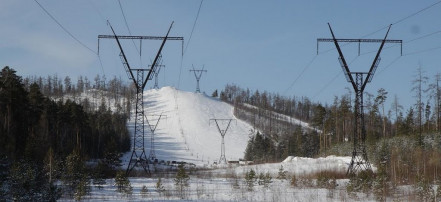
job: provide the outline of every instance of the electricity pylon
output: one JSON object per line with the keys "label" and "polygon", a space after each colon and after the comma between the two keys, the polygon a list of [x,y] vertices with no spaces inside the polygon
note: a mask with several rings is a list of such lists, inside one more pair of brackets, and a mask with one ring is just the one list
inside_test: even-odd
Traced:
{"label": "electricity pylon", "polygon": [[[225,149],[225,145],[224,138],[226,133],[229,128],[231,123],[234,119],[210,119],[210,123],[209,121],[210,124],[212,120],[213,121],[215,122],[219,132],[222,138],[221,143],[221,155],[219,161],[219,163],[223,163],[226,164]],[[221,129],[219,125],[219,122],[228,122],[228,123],[225,128],[226,129]]]}
{"label": "electricity pylon", "polygon": [[[165,68],[165,65],[162,65],[162,59],[159,65],[156,65],[157,68],[155,72],[154,73],[155,79],[155,83],[153,87],[155,89],[159,89],[158,80],[158,76],[161,69],[161,68]],[[149,66],[150,68],[150,65]]]}
{"label": "electricity pylon", "polygon": [[204,65],[202,69],[195,69],[193,65],[192,64],[193,69],[189,71],[192,72],[193,72],[197,82],[196,91],[198,93],[200,93],[200,87],[199,82],[203,72],[207,72],[207,70],[204,70]]}
{"label": "electricity pylon", "polygon": [[[366,136],[365,121],[364,123],[363,93],[367,83],[371,82],[380,61],[380,54],[385,43],[400,43],[402,46],[402,40],[386,40],[386,39],[392,25],[390,25],[384,38],[385,39],[336,39],[329,22],[328,24],[329,28],[333,38],[331,39],[317,39],[317,54],[318,52],[318,43],[321,42],[335,42],[334,43],[339,54],[339,60],[347,81],[351,83],[355,93],[354,118],[355,122],[354,127],[354,136],[353,134],[354,147],[350,164],[348,168],[347,174],[352,175],[364,170],[371,170],[371,165],[367,157],[365,142]],[[359,55],[360,53],[360,43],[377,43],[381,42],[381,44],[373,62],[368,72],[351,72],[340,48],[338,42],[359,42]]]}
{"label": "electricity pylon", "polygon": [[147,116],[145,117],[148,125],[151,132],[151,146],[150,153],[148,158],[151,160],[157,159],[156,158],[155,150],[154,139],[155,131],[162,117],[167,117],[167,115],[163,115],[162,113],[159,115],[151,115],[154,116],[158,116],[158,118],[155,124],[150,124],[150,122],[147,117]]}
{"label": "electricity pylon", "polygon": [[[123,65],[129,78],[134,82],[136,89],[135,121],[135,129],[133,141],[133,145],[132,152],[128,166],[126,170],[126,174],[129,174],[135,166],[140,165],[149,176],[151,175],[145,151],[144,142],[144,128],[145,122],[144,117],[143,95],[143,91],[146,85],[148,80],[151,80],[154,72],[161,57],[161,52],[163,48],[173,24],[172,22],[165,37],[164,37],[161,45],[152,64],[150,69],[141,69],[143,68],[135,69],[131,68],[129,64],[126,56],[119,40],[119,36],[116,35],[113,27],[109,24],[111,28],[117,43],[120,50],[120,57],[123,63]],[[145,72],[147,74],[145,77]]]}
{"label": "electricity pylon", "polygon": [[156,72],[155,73],[155,83],[153,88],[155,89],[159,89],[158,80],[158,76],[161,69],[161,68],[165,68],[165,65],[161,65],[163,64],[159,65],[158,64],[158,68]]}

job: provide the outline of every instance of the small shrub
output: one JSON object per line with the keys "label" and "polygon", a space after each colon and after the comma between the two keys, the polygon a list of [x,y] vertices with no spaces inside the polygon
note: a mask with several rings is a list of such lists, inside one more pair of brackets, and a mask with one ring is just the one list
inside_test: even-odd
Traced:
{"label": "small shrub", "polygon": [[292,187],[296,187],[297,185],[297,179],[295,175],[292,175],[290,182],[290,184]]}
{"label": "small shrub", "polygon": [[254,170],[252,168],[251,170],[246,172],[245,177],[245,182],[247,186],[247,190],[250,191],[252,191],[254,186],[254,184],[256,180],[256,174]]}
{"label": "small shrub", "polygon": [[155,186],[156,190],[156,192],[160,193],[158,194],[160,195],[164,192],[166,191],[162,183],[162,182],[161,178],[158,178],[158,181],[157,181]]}
{"label": "small shrub", "polygon": [[117,187],[117,191],[121,193],[124,193],[127,197],[132,195],[132,193],[133,189],[129,180],[127,176],[124,171],[119,171],[116,176],[115,179],[115,184]]}
{"label": "small shrub", "polygon": [[318,173],[317,180],[317,187],[322,188],[331,189],[335,189],[337,186],[336,179],[336,175],[335,177],[334,173],[325,171],[326,172],[322,172]]}
{"label": "small shrub", "polygon": [[141,191],[140,189],[140,194],[142,198],[146,198],[147,197],[149,192],[147,186],[143,185]]}
{"label": "small shrub", "polygon": [[277,179],[283,180],[287,179],[287,171],[284,170],[283,165],[281,165],[281,168],[280,166],[278,174]]}
{"label": "small shrub", "polygon": [[297,182],[297,185],[301,187],[313,187],[314,185],[313,180],[309,178],[305,177],[301,177],[303,178],[299,178]]}
{"label": "small shrub", "polygon": [[361,171],[357,174],[350,177],[350,180],[346,187],[348,192],[351,193],[358,192],[362,192],[367,194],[371,191],[373,183],[374,176],[372,171],[371,170],[367,170],[365,171]]}
{"label": "small shrub", "polygon": [[175,186],[177,187],[179,194],[181,198],[184,198],[185,192],[185,188],[189,186],[188,180],[189,182],[189,178],[190,179],[184,168],[183,164],[180,164],[178,167],[178,171],[174,180],[175,182]]}
{"label": "small shrub", "polygon": [[427,179],[423,177],[418,177],[417,182],[418,183],[414,184],[414,188],[417,198],[421,201],[434,201],[435,199],[433,186],[428,179]]}

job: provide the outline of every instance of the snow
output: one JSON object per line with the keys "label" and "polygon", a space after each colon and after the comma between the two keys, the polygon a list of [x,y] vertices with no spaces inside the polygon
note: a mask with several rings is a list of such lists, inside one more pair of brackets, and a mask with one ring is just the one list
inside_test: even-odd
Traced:
{"label": "snow", "polygon": [[[131,196],[126,196],[116,191],[113,179],[107,179],[105,184],[101,190],[93,186],[91,193],[85,197],[85,200],[96,201],[145,201],[149,200],[158,201],[166,200],[183,201],[349,201],[375,201],[373,194],[356,193],[353,195],[349,195],[346,190],[346,185],[348,179],[338,179],[336,189],[327,189],[319,188],[314,185],[310,186],[305,186],[299,185],[295,187],[291,186],[289,178],[286,180],[276,179],[281,164],[289,177],[295,174],[297,178],[325,170],[332,171],[336,169],[340,169],[345,172],[350,161],[350,157],[329,156],[324,158],[313,158],[289,157],[280,163],[252,165],[248,166],[227,167],[211,170],[204,170],[190,174],[189,188],[186,188],[184,199],[180,198],[176,187],[174,181],[173,173],[167,177],[162,177],[162,182],[166,192],[161,194],[156,191],[155,187],[158,177],[148,178],[129,178],[134,191]],[[269,172],[273,179],[268,188],[256,184],[252,191],[248,191],[244,178],[245,172],[251,169],[254,169],[257,174]],[[148,187],[148,195],[142,196],[140,191],[143,186]],[[232,177],[234,173],[237,177]],[[236,182],[238,186],[233,186]],[[62,199],[61,201],[70,199]]]}
{"label": "snow", "polygon": [[[173,171],[165,169],[159,174],[154,173],[152,178],[135,177],[129,178],[133,189],[132,196],[127,196],[117,192],[114,183],[114,179],[107,179],[105,185],[100,189],[93,185],[91,192],[83,199],[91,201],[159,201],[163,200],[226,201],[345,201],[349,200],[374,201],[373,197],[358,192],[355,196],[349,196],[345,189],[346,179],[337,180],[338,187],[331,190],[315,187],[292,187],[289,180],[275,179],[282,165],[288,176],[295,175],[299,177],[323,171],[337,171],[346,172],[352,157],[331,156],[320,158],[287,157],[283,162],[277,163],[253,165],[216,165],[212,164],[220,158],[221,137],[216,124],[212,119],[236,119],[231,124],[225,136],[226,160],[238,160],[243,157],[252,130],[252,126],[234,117],[232,106],[217,99],[198,93],[184,92],[171,87],[164,87],[158,90],[152,89],[144,92],[144,107],[146,116],[150,124],[155,125],[160,114],[164,115],[159,122],[155,131],[155,152],[158,159],[166,161],[183,161],[196,164],[198,168],[205,168],[190,174],[189,186],[186,190],[184,199],[180,198],[175,185]],[[268,189],[256,184],[253,191],[248,191],[245,183],[244,174],[253,168],[257,174],[268,172],[274,178]],[[150,151],[151,134],[146,124],[145,148],[147,157]],[[161,194],[156,191],[155,186],[159,176],[163,176],[162,181],[166,192]],[[121,169],[125,169],[130,159],[131,151],[124,154],[122,158],[123,162]],[[304,127],[308,127],[307,123],[280,115],[279,117],[289,120]],[[133,136],[134,130],[134,118],[132,117],[128,124],[130,132]],[[143,185],[149,189],[147,196],[142,196],[140,192]],[[225,130],[228,122],[219,121],[220,130]],[[113,110],[115,104],[109,100],[110,106]],[[78,96],[81,98],[90,97],[90,94]],[[72,199],[63,198],[59,201],[72,201]],[[233,186],[236,182],[239,186]]]}
{"label": "snow", "polygon": [[[321,130],[319,130],[313,127],[311,127],[309,123],[305,122],[293,117],[283,114],[282,114],[275,112],[271,112],[273,111],[269,112],[272,113],[272,116],[279,120],[286,121],[289,123],[297,125],[299,125],[303,128],[307,128],[308,129],[318,131],[316,132],[321,133]],[[247,108],[257,109],[257,107],[256,106],[245,103],[244,106],[249,107]]]}
{"label": "snow", "polygon": [[311,174],[318,173],[322,171],[332,171],[346,173],[351,160],[351,156],[345,156],[343,157],[331,155],[333,156],[314,158],[298,157],[290,156],[280,163],[269,163],[265,164],[251,165],[235,167],[234,170],[236,174],[241,175],[252,169],[259,173],[264,173],[268,172],[272,175],[277,176],[280,168],[282,165],[288,175],[305,176]]}
{"label": "snow", "polygon": [[[236,119],[233,114],[233,106],[211,97],[198,93],[180,91],[172,87],[164,87],[158,90],[154,89],[144,91],[144,106],[145,114],[151,125],[155,124],[160,114],[167,115],[161,119],[154,134],[155,152],[157,159],[167,161],[184,161],[188,163],[193,163],[200,166],[212,164],[220,158],[221,150],[221,136],[215,123],[212,119]],[[225,136],[225,154],[227,160],[237,160],[243,157],[251,131],[252,127],[244,121],[238,120],[234,120],[231,124]],[[145,146],[147,156],[149,155],[151,143],[151,134],[146,126]],[[123,162],[122,168],[126,167],[130,159],[131,152],[127,152],[122,158]],[[134,120],[133,117],[128,124],[132,135],[134,128]],[[220,129],[225,130],[228,122],[223,121],[219,121]]]}

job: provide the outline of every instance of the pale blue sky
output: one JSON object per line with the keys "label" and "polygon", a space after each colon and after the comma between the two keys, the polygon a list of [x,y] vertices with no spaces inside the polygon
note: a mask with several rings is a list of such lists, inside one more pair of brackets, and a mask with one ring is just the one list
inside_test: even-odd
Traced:
{"label": "pale blue sky", "polygon": [[[412,14],[439,1],[390,0],[362,1],[346,0],[342,1],[234,0],[204,0],[197,24],[181,65],[181,42],[168,41],[163,51],[165,69],[161,71],[159,84],[178,87],[179,73],[182,69],[179,89],[195,91],[196,82],[189,70],[192,64],[200,68],[203,64],[208,71],[201,79],[201,90],[210,94],[216,89],[221,89],[228,83],[233,83],[245,88],[265,90],[288,96],[306,96],[315,101],[331,104],[334,96],[346,93],[345,87],[350,87],[341,73],[337,50],[325,51],[335,47],[332,43],[320,43],[320,51],[326,52],[316,56],[316,38],[331,38],[327,23],[330,22],[337,38],[358,38],[374,32],[365,38],[383,38],[387,29],[376,31],[392,23],[399,22],[392,26],[388,39],[403,39],[403,57],[398,46],[384,49],[378,70],[371,83],[367,85],[366,92],[373,94],[381,87],[389,91],[389,101],[396,94],[406,109],[415,102],[409,89],[419,63],[432,83],[434,74],[441,72],[441,3],[408,18]],[[104,72],[107,78],[119,76],[128,81],[118,56],[119,50],[114,40],[101,40],[100,54],[103,64],[103,70],[95,54],[78,43],[65,32],[32,0],[1,0],[0,7],[0,62],[1,67],[8,65],[17,70],[20,75],[39,75],[44,76],[56,74],[62,77],[68,75],[74,80],[80,75],[86,75],[91,78]],[[86,46],[97,51],[97,35],[112,33],[105,20],[110,21],[118,35],[129,35],[117,0],[78,0],[74,1],[38,0],[42,5],[68,30]],[[164,36],[171,22],[175,21],[170,36],[183,36],[187,45],[200,2],[199,0],[151,0],[135,1],[121,1],[132,35]],[[123,46],[133,68],[149,65],[160,45],[160,41],[143,41],[142,58],[140,58],[131,41],[125,40]],[[351,70],[367,72],[376,53],[365,54],[357,58],[357,44],[343,46],[343,52]],[[362,44],[361,53],[377,50],[380,44]],[[432,33],[433,35],[407,43],[406,42]],[[416,51],[432,49],[415,55]],[[153,86],[153,81],[146,86]]]}

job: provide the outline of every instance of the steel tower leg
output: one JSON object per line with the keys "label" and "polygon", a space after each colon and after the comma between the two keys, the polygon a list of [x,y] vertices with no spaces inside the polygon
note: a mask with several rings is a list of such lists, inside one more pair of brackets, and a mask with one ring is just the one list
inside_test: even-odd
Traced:
{"label": "steel tower leg", "polygon": [[135,121],[135,130],[133,140],[133,145],[131,158],[127,168],[126,173],[129,174],[131,170],[139,164],[148,174],[149,176],[151,175],[144,147],[144,129],[145,121],[144,117],[143,96],[143,92],[142,83],[144,76],[144,70],[136,70],[137,74],[137,84],[136,89],[137,88],[136,98]]}
{"label": "steel tower leg", "polygon": [[352,157],[347,173],[351,175],[363,170],[371,170],[371,166],[369,162],[367,157],[365,141],[366,137],[366,131],[364,121],[363,95],[363,91],[360,90],[363,83],[363,73],[355,73],[356,87],[355,91],[356,97],[355,96],[354,117],[355,119],[353,140],[354,144],[354,149],[352,153]]}

